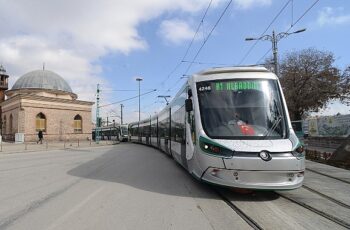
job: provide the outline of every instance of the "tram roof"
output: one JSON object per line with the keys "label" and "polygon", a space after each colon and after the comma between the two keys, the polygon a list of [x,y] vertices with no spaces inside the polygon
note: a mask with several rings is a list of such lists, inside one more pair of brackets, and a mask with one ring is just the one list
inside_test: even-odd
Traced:
{"label": "tram roof", "polygon": [[235,67],[214,67],[200,72],[195,74],[196,75],[205,75],[214,74],[227,73],[246,72],[271,72],[262,66],[237,66]]}

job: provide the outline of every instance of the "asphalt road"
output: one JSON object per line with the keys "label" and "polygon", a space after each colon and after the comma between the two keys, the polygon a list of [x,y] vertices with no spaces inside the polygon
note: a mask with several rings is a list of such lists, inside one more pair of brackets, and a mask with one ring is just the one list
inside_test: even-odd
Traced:
{"label": "asphalt road", "polygon": [[109,147],[49,151],[0,155],[0,229],[154,229],[252,229],[249,225],[244,221],[209,187],[195,180],[170,158],[155,149],[138,145],[127,143]]}

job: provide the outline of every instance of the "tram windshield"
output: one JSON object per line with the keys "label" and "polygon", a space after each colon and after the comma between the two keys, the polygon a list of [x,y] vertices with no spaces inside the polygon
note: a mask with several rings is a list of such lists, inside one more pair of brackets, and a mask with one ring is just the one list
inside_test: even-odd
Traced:
{"label": "tram windshield", "polygon": [[286,122],[284,116],[284,112],[281,101],[281,95],[279,89],[277,80],[253,79],[251,80],[222,80],[199,82],[197,84],[197,89],[199,101],[202,125],[207,135],[212,138],[233,139],[278,139],[286,137]]}
{"label": "tram windshield", "polygon": [[121,135],[128,135],[128,130],[127,126],[122,126],[120,127],[121,131],[120,129],[121,132]]}

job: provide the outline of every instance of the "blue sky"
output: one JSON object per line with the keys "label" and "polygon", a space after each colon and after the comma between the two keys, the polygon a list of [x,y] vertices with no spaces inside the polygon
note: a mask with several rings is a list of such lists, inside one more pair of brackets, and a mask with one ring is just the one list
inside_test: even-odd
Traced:
{"label": "blue sky", "polygon": [[[192,64],[190,69],[186,73],[189,63],[181,63],[182,59],[208,5],[211,0],[147,0],[141,1],[109,0],[101,1],[85,0],[67,1],[39,0],[33,1],[17,0],[0,0],[0,61],[11,75],[10,86],[19,77],[29,71],[41,68],[44,61],[47,68],[59,74],[69,82],[75,92],[79,94],[79,98],[85,100],[94,100],[96,84],[100,82],[102,91],[101,104],[106,104],[129,98],[137,95],[137,91],[112,91],[116,90],[138,90],[135,78],[140,76],[144,79],[141,84],[142,93],[154,88],[159,90],[141,98],[142,117],[148,116],[166,105],[162,99],[157,98],[158,94],[174,96],[186,79],[179,79],[185,74],[190,74],[213,66],[247,64],[256,64],[271,46],[269,41],[259,41],[246,58],[242,59],[254,43],[245,41],[245,37],[259,37],[286,3],[288,4],[266,33],[290,31],[306,28],[306,32],[289,36],[278,43],[279,54],[311,47],[333,52],[336,58],[336,65],[341,69],[350,64],[349,40],[350,34],[350,1],[319,0],[295,25],[295,23],[316,0],[234,0],[209,38],[195,61],[203,64]],[[191,61],[223,11],[229,2],[225,0],[213,0],[185,60]],[[127,121],[137,120],[138,99],[123,102]],[[331,114],[336,112],[349,113],[349,108],[335,102],[322,114]],[[119,114],[119,104],[102,108],[103,116]],[[173,71],[180,62],[181,64]]]}

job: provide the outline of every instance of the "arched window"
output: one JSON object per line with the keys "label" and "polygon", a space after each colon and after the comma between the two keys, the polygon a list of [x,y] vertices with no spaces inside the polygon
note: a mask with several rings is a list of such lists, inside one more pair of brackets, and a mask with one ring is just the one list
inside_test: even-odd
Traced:
{"label": "arched window", "polygon": [[74,132],[77,133],[82,133],[82,118],[79,114],[75,116],[74,119],[74,125],[73,123],[74,128]]}
{"label": "arched window", "polygon": [[6,134],[6,116],[4,116],[3,119],[3,125],[2,123],[3,127],[3,133]]}
{"label": "arched window", "polygon": [[46,132],[46,116],[42,113],[40,113],[36,115],[36,131],[40,131],[40,130],[44,132]]}
{"label": "arched window", "polygon": [[9,123],[9,133],[12,134],[13,130],[13,118],[12,114],[10,114]]}

